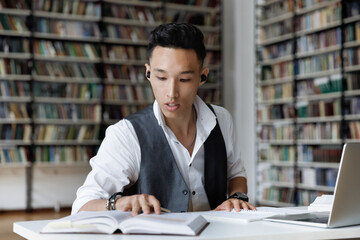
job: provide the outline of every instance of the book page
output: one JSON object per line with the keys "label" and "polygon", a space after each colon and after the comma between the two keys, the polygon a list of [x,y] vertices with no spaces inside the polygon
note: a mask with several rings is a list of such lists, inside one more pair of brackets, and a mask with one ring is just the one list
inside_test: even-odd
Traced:
{"label": "book page", "polygon": [[53,221],[46,225],[42,231],[43,233],[50,232],[91,232],[108,233],[112,233],[118,229],[119,222],[132,217],[131,212],[111,211],[81,211],[74,215],[72,215]]}
{"label": "book page", "polygon": [[130,219],[125,220],[120,223],[120,228],[123,233],[138,233],[161,234],[190,235],[196,235],[200,229],[202,229],[207,223],[203,217],[198,214],[194,213],[163,213],[159,215],[154,213],[150,214],[141,214],[137,216]]}

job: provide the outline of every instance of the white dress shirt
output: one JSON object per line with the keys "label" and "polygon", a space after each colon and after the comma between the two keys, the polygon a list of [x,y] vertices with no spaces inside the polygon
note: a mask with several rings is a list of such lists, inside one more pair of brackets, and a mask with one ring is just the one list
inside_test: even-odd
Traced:
{"label": "white dress shirt", "polygon": [[[242,161],[233,126],[233,122],[230,113],[223,107],[212,105],[215,111],[216,117],[213,113],[203,101],[197,95],[194,105],[197,115],[197,120],[196,124],[197,130],[194,148],[191,157],[188,151],[178,140],[172,131],[166,125],[160,107],[155,99],[153,106],[154,114],[164,132],[175,159],[178,167],[190,191],[189,211],[200,211],[211,210],[204,187],[204,143],[207,138],[216,124],[217,117],[226,146],[227,156],[227,172],[228,180],[241,176],[246,177],[246,172]],[[88,175],[84,183],[77,191],[77,197],[72,206],[72,214],[77,212],[86,203],[91,200],[98,199],[108,199],[113,193],[123,191],[125,186],[134,184],[137,180],[140,169],[141,159],[141,152],[136,133],[130,121],[123,119],[117,123],[108,127],[106,131],[106,135],[96,155],[90,159],[90,163],[92,170]]]}

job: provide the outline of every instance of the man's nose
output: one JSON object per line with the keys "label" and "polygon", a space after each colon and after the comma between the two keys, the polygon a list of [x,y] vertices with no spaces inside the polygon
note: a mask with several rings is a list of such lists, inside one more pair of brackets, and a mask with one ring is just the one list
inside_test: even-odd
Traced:
{"label": "man's nose", "polygon": [[178,86],[176,81],[174,80],[176,79],[173,79],[169,81],[168,90],[168,97],[170,98],[174,98],[178,97]]}

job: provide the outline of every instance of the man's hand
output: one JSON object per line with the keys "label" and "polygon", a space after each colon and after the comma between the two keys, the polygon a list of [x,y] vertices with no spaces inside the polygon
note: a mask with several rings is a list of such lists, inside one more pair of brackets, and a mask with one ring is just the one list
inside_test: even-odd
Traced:
{"label": "man's hand", "polygon": [[156,214],[160,214],[161,212],[160,202],[152,195],[142,194],[137,194],[139,195],[124,196],[117,199],[115,203],[115,209],[118,210],[127,211],[131,210],[133,216],[137,215],[140,210],[141,210],[146,214],[150,214],[153,210]]}
{"label": "man's hand", "polygon": [[245,201],[234,198],[231,198],[225,201],[214,210],[217,211],[222,211],[224,210],[229,212],[234,208],[236,212],[238,212],[242,209],[247,210],[256,210],[256,208],[249,203]]}

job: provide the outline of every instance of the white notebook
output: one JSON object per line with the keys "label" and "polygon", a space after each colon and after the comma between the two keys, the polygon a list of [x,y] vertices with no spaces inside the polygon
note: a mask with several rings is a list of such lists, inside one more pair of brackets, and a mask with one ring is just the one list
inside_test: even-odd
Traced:
{"label": "white notebook", "polygon": [[256,211],[252,210],[242,210],[239,212],[232,210],[231,212],[223,211],[210,211],[196,212],[203,216],[206,220],[221,221],[225,221],[241,223],[245,223],[262,220],[262,219],[278,215],[300,214],[309,211],[305,210],[301,210],[286,208],[264,207],[258,207]]}

